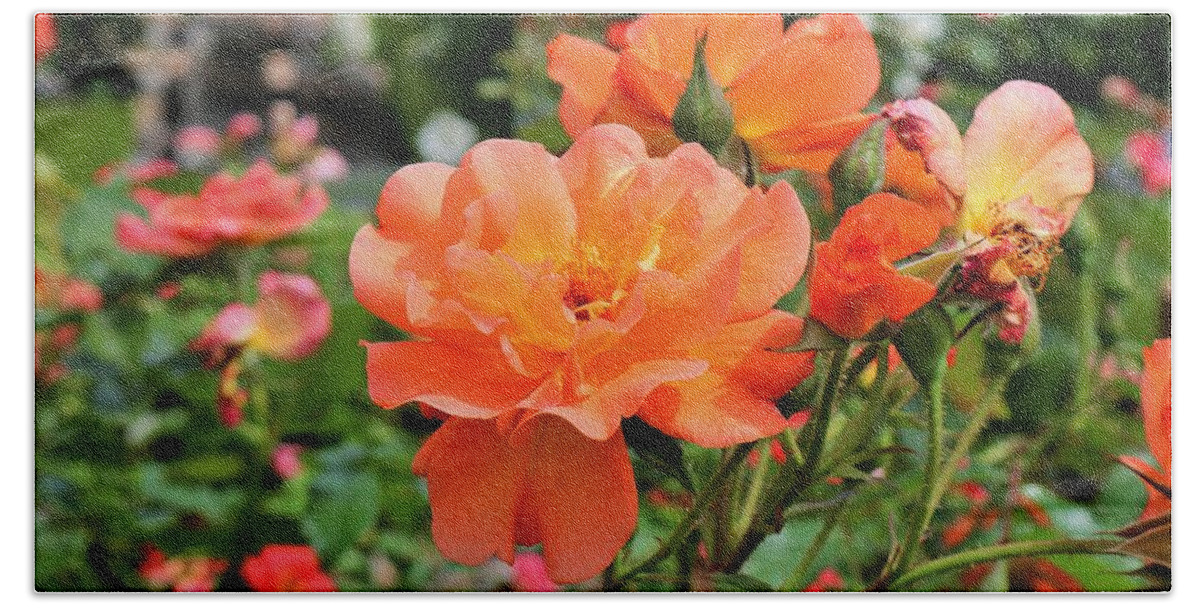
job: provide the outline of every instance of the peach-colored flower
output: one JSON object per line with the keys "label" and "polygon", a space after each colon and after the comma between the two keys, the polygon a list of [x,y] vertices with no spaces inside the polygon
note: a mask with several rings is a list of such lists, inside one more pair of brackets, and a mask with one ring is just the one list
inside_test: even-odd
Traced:
{"label": "peach-colored flower", "polygon": [[192,344],[193,349],[213,355],[215,360],[225,359],[224,353],[245,348],[282,360],[296,360],[307,356],[318,348],[331,329],[331,308],[316,282],[308,276],[268,271],[261,275],[258,282],[259,300],[254,304],[234,303],[227,306],[215,317]]}
{"label": "peach-colored flower", "polygon": [[1025,81],[1010,81],[980,101],[966,136],[962,136],[943,110],[924,99],[897,101],[882,111],[895,123],[901,144],[920,153],[926,173],[936,179],[956,204],[958,214],[956,230],[968,244],[975,244],[972,253],[990,256],[978,280],[964,286],[968,292],[1012,286],[1020,276],[1043,278],[1058,250],[1057,241],[1064,234],[1084,196],[1090,192],[1093,184],[1093,160],[1090,150],[1078,132],[1071,109],[1055,91],[1043,85]]}
{"label": "peach-colored flower", "polygon": [[458,169],[429,162],[400,169],[384,187],[377,210],[380,227],[364,226],[350,250],[350,272],[357,299],[368,309],[421,341],[367,344],[368,388],[375,403],[390,408],[417,401],[451,416],[418,453],[413,470],[428,478],[435,542],[444,554],[463,563],[478,564],[494,554],[511,563],[514,545],[540,544],[555,582],[579,582],[601,571],[629,537],[636,522],[636,491],[620,428],[621,419],[637,414],[663,431],[706,446],[725,446],[778,433],[786,424],[773,402],[811,370],[811,357],[769,352],[798,338],[802,321],[770,307],[801,278],[809,244],[809,223],[792,189],[782,182],[767,190],[747,188],[696,144],[683,145],[666,158],[650,159],[640,138],[627,126],[605,125],[585,131],[560,160],[536,144],[490,139],[470,149]]}
{"label": "peach-colored flower", "polygon": [[1162,339],[1154,342],[1152,346],[1143,350],[1144,362],[1141,399],[1145,438],[1151,454],[1158,463],[1157,469],[1139,458],[1128,456],[1120,456],[1118,460],[1140,475],[1147,486],[1148,500],[1141,519],[1147,520],[1171,511],[1171,498],[1160,491],[1160,487],[1169,491],[1171,487],[1171,463],[1172,459],[1171,426],[1171,339]]}
{"label": "peach-colored flower", "polygon": [[144,188],[135,189],[132,196],[149,214],[148,221],[130,213],[123,213],[116,220],[116,236],[119,244],[127,250],[181,257],[204,255],[222,244],[255,245],[278,239],[300,230],[314,221],[328,206],[329,200],[321,186],[306,183],[298,177],[280,175],[265,161],[260,159],[239,178],[223,172],[208,178],[198,195],[171,195]]}
{"label": "peach-colored flower", "polygon": [[848,209],[828,241],[815,245],[815,259],[810,277],[810,316],[841,336],[853,339],[862,338],[884,319],[897,324],[936,295],[936,287],[925,280],[900,274],[893,263],[931,245],[938,236],[938,225],[922,206],[889,193],[876,193]]}
{"label": "peach-colored flower", "polygon": [[631,126],[644,137],[653,155],[664,155],[680,144],[673,131],[672,116],[691,74],[696,42],[707,34],[706,61],[715,81],[723,88],[733,113],[735,134],[747,143],[764,169],[800,168],[824,173],[837,155],[873,118],[862,113],[878,87],[881,70],[873,39],[860,20],[852,15],[826,15],[797,21],[785,30],[779,14],[653,14],[640,17],[624,29],[615,51],[597,43],[562,33],[547,46],[549,76],[563,87],[559,116],[566,131],[576,138],[593,124],[613,122]]}
{"label": "peach-colored flower", "polygon": [[227,561],[204,557],[183,557],[169,558],[160,550],[154,547],[149,547],[146,558],[139,567],[138,572],[151,590],[169,590],[180,592],[205,592],[214,590],[218,578],[227,568]]}

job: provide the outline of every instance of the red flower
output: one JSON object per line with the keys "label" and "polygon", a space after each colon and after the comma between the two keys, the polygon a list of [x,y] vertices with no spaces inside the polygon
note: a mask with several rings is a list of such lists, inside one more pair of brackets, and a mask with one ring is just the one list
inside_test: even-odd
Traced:
{"label": "red flower", "polygon": [[827,242],[817,244],[810,282],[811,316],[839,335],[853,339],[862,338],[884,319],[898,323],[931,299],[936,293],[935,286],[926,281],[899,274],[893,263],[932,244],[938,236],[939,226],[924,207],[888,193],[879,193],[867,197],[863,202],[848,209]]}
{"label": "red flower", "polygon": [[257,245],[284,237],[310,225],[329,204],[325,191],[318,186],[307,184],[298,177],[280,175],[265,160],[258,160],[240,179],[224,172],[209,178],[198,195],[170,195],[146,188],[134,189],[133,198],[149,212],[148,221],[131,213],[123,213],[116,220],[116,236],[119,244],[127,250],[180,257],[202,256],[221,244]]}
{"label": "red flower", "polygon": [[845,590],[845,583],[843,578],[832,568],[824,568],[817,576],[808,587],[803,590],[806,592],[816,592],[839,591]]}
{"label": "red flower", "polygon": [[57,44],[57,34],[55,22],[53,15],[48,13],[40,13],[35,16],[35,30],[34,34],[35,42],[35,65],[40,62],[53,51]]}
{"label": "red flower", "polygon": [[316,552],[312,547],[301,545],[274,545],[265,546],[258,555],[248,557],[242,562],[241,575],[253,591],[268,592],[328,592],[337,590],[334,580],[323,571]]}

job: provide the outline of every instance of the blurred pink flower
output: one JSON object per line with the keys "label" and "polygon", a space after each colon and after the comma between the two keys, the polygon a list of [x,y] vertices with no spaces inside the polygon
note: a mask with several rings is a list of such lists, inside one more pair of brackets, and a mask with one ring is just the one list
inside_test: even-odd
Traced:
{"label": "blurred pink flower", "polygon": [[343,156],[335,149],[323,146],[310,161],[301,169],[301,173],[309,182],[320,184],[330,182],[339,181],[345,178],[349,171],[349,165]]}
{"label": "blurred pink flower", "polygon": [[63,312],[96,312],[103,306],[103,296],[98,287],[84,280],[48,271],[35,267],[35,307]]}
{"label": "blurred pink flower", "polygon": [[1130,79],[1120,76],[1110,75],[1103,79],[1100,86],[1100,94],[1103,99],[1128,109],[1134,109],[1143,95],[1140,90]]}
{"label": "blurred pink flower", "polygon": [[228,122],[225,133],[226,137],[233,142],[240,143],[257,136],[262,131],[262,121],[256,114],[245,112],[234,115]]}
{"label": "blurred pink flower", "polygon": [[1155,197],[1171,187],[1171,151],[1166,141],[1159,135],[1145,131],[1132,134],[1126,141],[1124,151],[1126,159],[1138,172],[1141,178],[1143,191]]}
{"label": "blurred pink flower", "polygon": [[174,136],[174,147],[176,155],[185,166],[194,167],[204,166],[214,161],[220,150],[222,139],[220,134],[214,129],[207,126],[194,125],[182,128]]}
{"label": "blurred pink flower", "polygon": [[300,178],[278,174],[270,164],[260,159],[239,178],[227,173],[216,174],[207,180],[198,195],[172,195],[146,188],[135,188],[131,197],[148,211],[148,220],[126,212],[118,216],[115,227],[117,242],[126,250],[180,257],[190,257],[206,254],[220,244],[255,245],[278,239],[300,230],[314,221],[329,204],[328,196],[319,185],[307,184]]}
{"label": "blurred pink flower", "polygon": [[259,299],[253,306],[238,302],[228,305],[215,317],[192,344],[194,350],[208,353],[215,362],[227,359],[228,354],[246,348],[280,360],[297,360],[314,352],[328,335],[331,327],[331,308],[316,282],[308,276],[268,271],[261,275],[258,283]]}
{"label": "blurred pink flower", "polygon": [[159,591],[168,589],[178,592],[205,592],[214,590],[218,578],[227,568],[227,561],[204,557],[187,557],[167,558],[165,554],[154,546],[148,548],[146,558],[137,571],[150,589]]}
{"label": "blurred pink flower", "polygon": [[178,173],[178,166],[172,161],[162,158],[153,158],[145,161],[129,163],[109,163],[97,169],[93,174],[93,182],[99,186],[108,186],[119,176],[135,184],[143,184],[157,179],[174,176]]}
{"label": "blurred pink flower", "polygon": [[295,478],[302,472],[303,466],[299,458],[303,450],[303,446],[297,444],[285,443],[281,443],[273,450],[271,458],[272,468],[279,477],[286,480]]}

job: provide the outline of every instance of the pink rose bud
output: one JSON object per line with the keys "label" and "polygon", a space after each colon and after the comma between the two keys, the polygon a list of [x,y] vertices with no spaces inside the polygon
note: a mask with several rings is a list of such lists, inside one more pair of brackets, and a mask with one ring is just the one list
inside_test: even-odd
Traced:
{"label": "pink rose bud", "polygon": [[529,592],[551,592],[560,591],[559,587],[551,580],[543,557],[536,553],[520,553],[515,556],[513,564],[513,586],[516,591]]}
{"label": "pink rose bud", "polygon": [[300,455],[303,450],[303,446],[297,444],[281,443],[274,450],[271,458],[272,468],[279,477],[286,480],[295,478],[302,472],[303,466],[299,458]]}

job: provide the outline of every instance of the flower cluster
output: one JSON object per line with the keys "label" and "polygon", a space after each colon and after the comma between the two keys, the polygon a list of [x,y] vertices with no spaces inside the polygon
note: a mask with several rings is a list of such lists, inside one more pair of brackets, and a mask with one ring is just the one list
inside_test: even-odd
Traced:
{"label": "flower cluster", "polygon": [[[808,318],[848,341],[892,336],[911,314],[939,298],[1002,303],[1001,337],[1019,342],[1031,315],[1027,292],[1041,283],[1073,214],[1092,184],[1092,156],[1075,128],[1071,110],[1049,87],[1012,81],[984,99],[965,138],[943,110],[927,100],[896,101],[876,114],[864,112],[880,84],[879,61],[871,35],[855,15],[823,15],[785,25],[780,15],[649,15],[609,28],[607,46],[563,33],[547,45],[548,73],[563,88],[558,116],[575,143],[558,159],[534,143],[490,139],[468,150],[458,167],[429,162],[402,167],[384,186],[376,211],[380,223],[361,228],[350,252],[350,273],[359,303],[415,339],[366,345],[369,396],[385,409],[415,403],[442,423],[416,456],[412,469],[428,481],[435,543],[444,555],[463,564],[526,559],[516,548],[539,545],[549,577],[556,584],[582,582],[608,567],[637,524],[637,495],[621,422],[634,416],[669,436],[713,449],[779,435],[789,426],[775,402],[812,372],[812,352],[784,352],[804,334],[803,319],[772,307],[806,275],[812,232],[806,211],[786,180],[758,186],[759,173],[799,168],[841,190],[876,173],[880,182],[844,210],[826,241],[816,243],[807,282]],[[833,176],[837,158],[869,148],[874,124],[887,170],[853,157],[860,167]],[[935,267],[955,274],[952,281],[926,270],[939,255],[952,261]],[[778,439],[768,452],[781,467],[788,460]]]}

